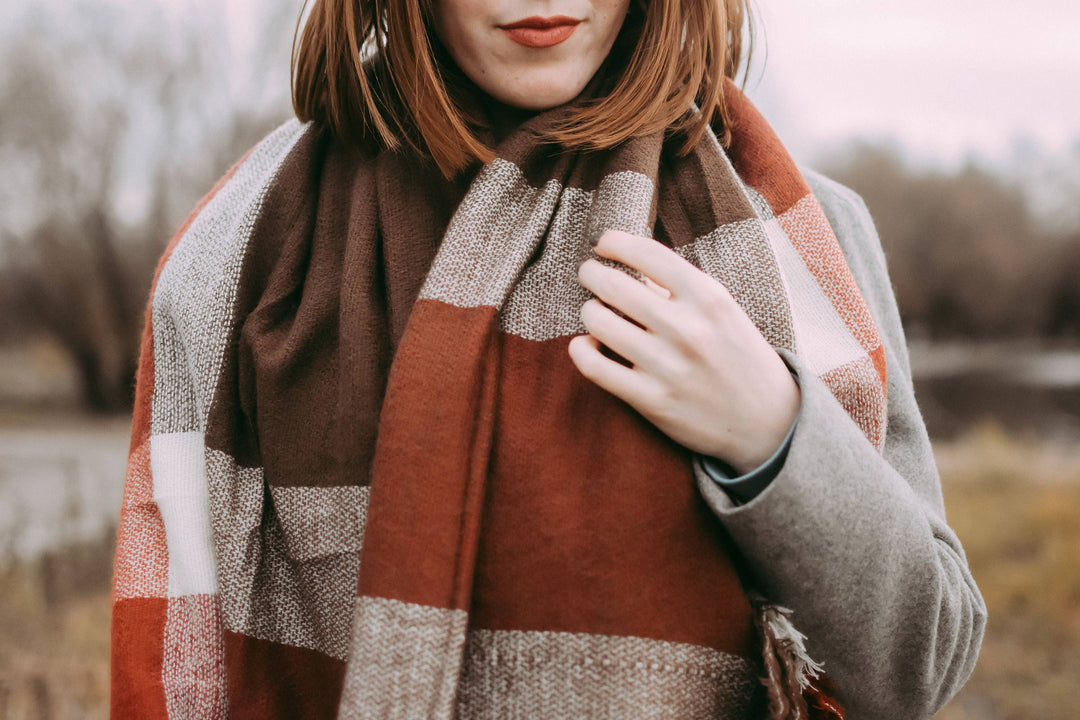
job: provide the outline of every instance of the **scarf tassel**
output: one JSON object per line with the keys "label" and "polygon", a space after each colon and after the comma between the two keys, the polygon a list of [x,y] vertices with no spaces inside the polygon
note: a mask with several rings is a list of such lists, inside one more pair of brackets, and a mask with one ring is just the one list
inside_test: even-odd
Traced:
{"label": "scarf tassel", "polygon": [[765,675],[762,680],[767,692],[768,706],[767,720],[844,720],[844,711],[837,701],[826,692],[827,680],[824,676],[822,667],[809,656],[805,644],[806,636],[796,629],[790,618],[792,610],[778,605],[763,602],[759,607],[755,620],[761,635]]}

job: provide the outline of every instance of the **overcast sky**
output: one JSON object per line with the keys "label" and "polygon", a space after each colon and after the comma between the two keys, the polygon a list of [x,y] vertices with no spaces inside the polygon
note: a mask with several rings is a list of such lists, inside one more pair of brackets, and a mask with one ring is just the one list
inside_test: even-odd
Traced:
{"label": "overcast sky", "polygon": [[962,158],[969,150],[1002,158],[1017,138],[1029,138],[1052,149],[1063,149],[1080,138],[1080,4],[1072,0],[981,0],[757,0],[758,16],[766,34],[768,57],[761,83],[754,86],[762,65],[751,75],[750,91],[794,153],[809,158],[826,144],[857,136],[897,138],[921,155],[947,162]]}

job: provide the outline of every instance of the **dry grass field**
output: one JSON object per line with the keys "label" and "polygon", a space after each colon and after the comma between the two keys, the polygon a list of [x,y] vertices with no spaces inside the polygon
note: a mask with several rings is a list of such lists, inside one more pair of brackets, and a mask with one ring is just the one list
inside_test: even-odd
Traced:
{"label": "dry grass field", "polygon": [[[31,567],[10,568],[0,575],[3,591],[0,595],[0,720],[76,720],[108,717],[108,659],[110,614],[107,569],[110,552],[105,546],[68,552],[61,561],[49,560]],[[82,582],[72,581],[78,575]]]}
{"label": "dry grass field", "polygon": [[963,541],[972,570],[987,602],[990,620],[979,663],[971,681],[958,698],[938,716],[942,720],[1073,720],[1080,716],[1077,699],[1080,688],[1080,447],[1008,440],[994,427],[987,427],[958,442],[940,446],[936,455],[943,475],[949,521]]}
{"label": "dry grass field", "polygon": [[[1076,698],[1080,680],[1080,448],[1006,437],[991,426],[936,447],[944,481],[950,521],[963,540],[974,572],[990,608],[990,624],[979,665],[965,690],[938,716],[939,720],[1071,720],[1078,717]],[[37,564],[0,572],[0,718],[59,719],[103,718],[107,713],[108,587],[109,543],[105,538],[99,545],[52,555]]]}

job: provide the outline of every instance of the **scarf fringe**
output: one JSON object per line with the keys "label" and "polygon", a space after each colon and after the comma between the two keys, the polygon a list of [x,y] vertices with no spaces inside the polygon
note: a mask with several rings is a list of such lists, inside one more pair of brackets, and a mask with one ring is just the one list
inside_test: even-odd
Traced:
{"label": "scarf fringe", "polygon": [[[825,695],[813,682],[823,676],[823,667],[809,656],[805,643],[806,637],[791,622],[792,610],[775,604],[760,602],[754,619],[761,635],[765,675],[762,680],[767,692],[768,706],[767,720],[811,720],[811,708],[816,711],[814,717],[843,719],[843,711],[835,701]],[[808,698],[812,701],[808,707]]]}

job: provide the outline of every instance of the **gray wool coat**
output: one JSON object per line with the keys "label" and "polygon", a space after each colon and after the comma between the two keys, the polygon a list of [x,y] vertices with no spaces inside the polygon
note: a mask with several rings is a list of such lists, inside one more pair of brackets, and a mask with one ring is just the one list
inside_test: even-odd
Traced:
{"label": "gray wool coat", "polygon": [[770,485],[746,505],[736,505],[695,459],[694,468],[700,491],[748,560],[761,590],[770,600],[792,609],[795,626],[808,636],[807,648],[835,683],[850,720],[915,720],[929,718],[961,688],[973,670],[985,629],[987,609],[969,569],[961,542],[947,524],[939,476],[925,427],[915,399],[906,344],[880,241],[866,206],[855,192],[815,172],[803,171],[834,230],[857,283],[881,332],[886,354],[888,378],[888,422],[883,453],[877,451],[819,378],[803,369],[796,354],[781,353],[800,379],[802,406],[786,463]]}

